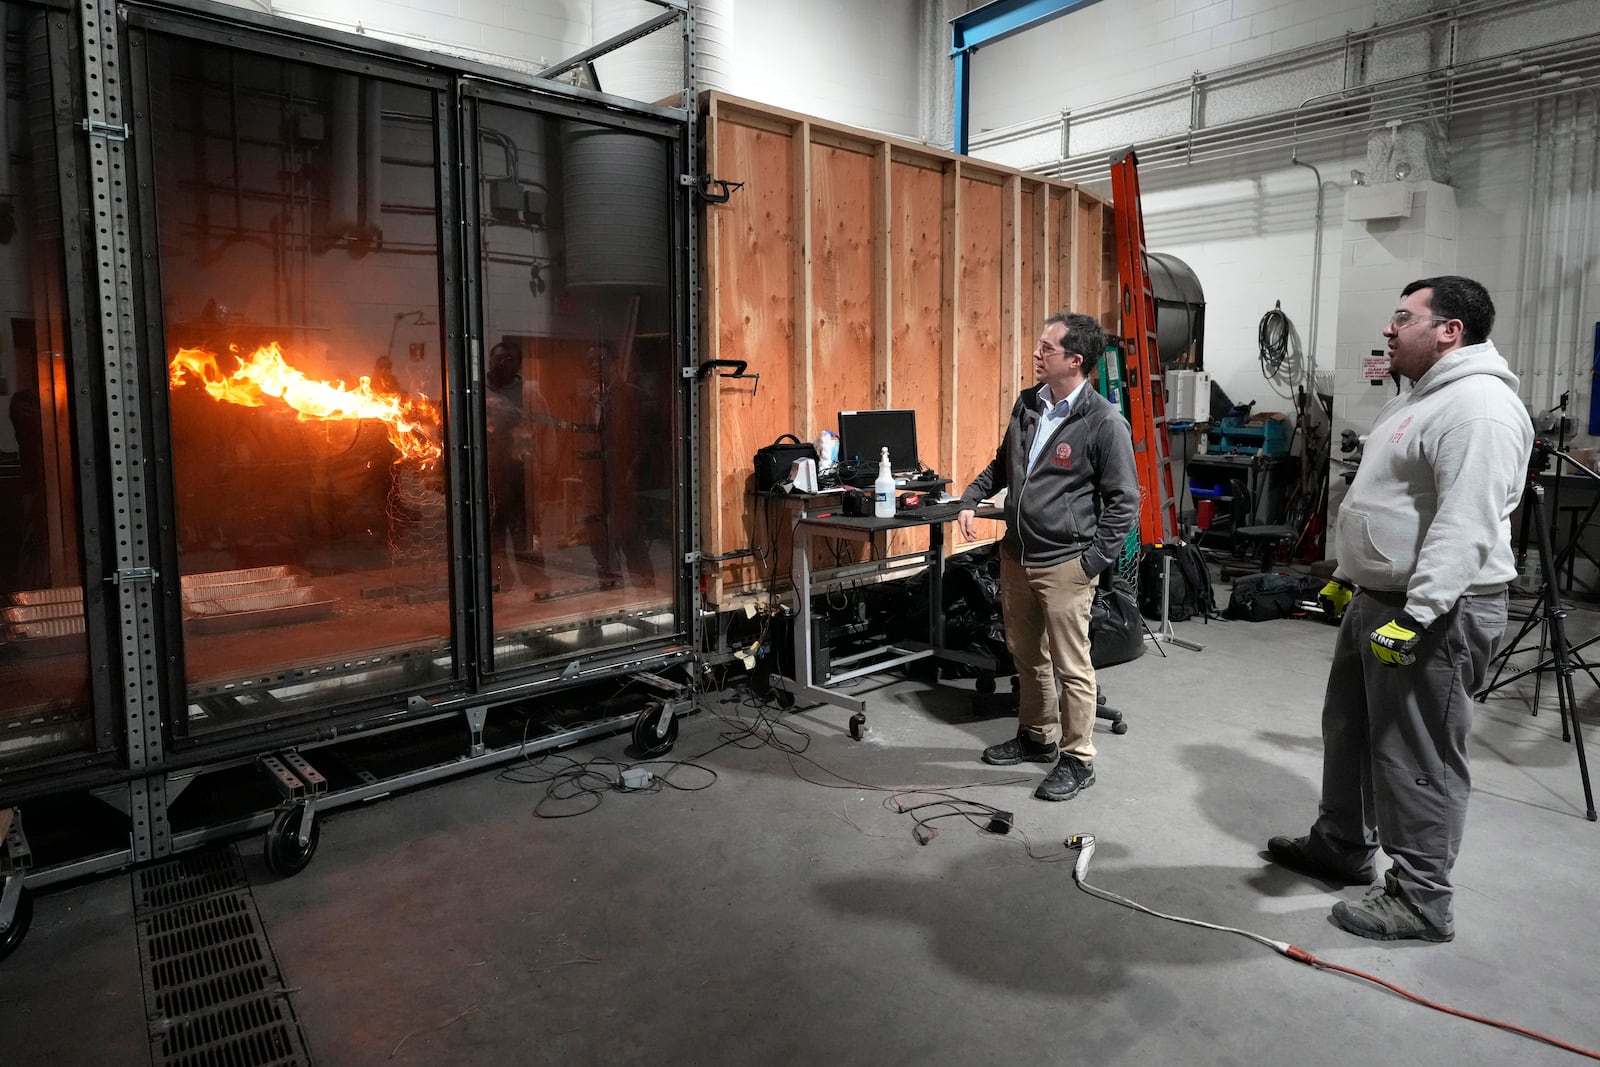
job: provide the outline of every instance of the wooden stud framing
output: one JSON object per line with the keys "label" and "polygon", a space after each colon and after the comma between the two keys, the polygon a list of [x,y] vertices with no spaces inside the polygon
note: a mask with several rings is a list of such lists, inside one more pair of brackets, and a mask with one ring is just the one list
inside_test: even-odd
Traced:
{"label": "wooden stud framing", "polygon": [[[712,92],[705,97],[707,168],[721,179],[745,183],[726,204],[704,206],[702,359],[746,359],[760,381],[708,377],[702,388],[703,551],[711,555],[755,547],[763,558],[728,561],[707,580],[707,602],[724,608],[789,571],[786,522],[773,529],[750,495],[753,452],[785,431],[810,440],[844,408],[905,407],[918,411],[922,458],[961,488],[993,454],[1018,390],[1032,383],[1031,351],[1038,321],[1063,305],[1103,315],[1114,310],[1115,257],[1105,255],[1110,206],[1084,190],[1016,170]],[[896,534],[889,548],[903,552],[926,545],[925,535]]]}

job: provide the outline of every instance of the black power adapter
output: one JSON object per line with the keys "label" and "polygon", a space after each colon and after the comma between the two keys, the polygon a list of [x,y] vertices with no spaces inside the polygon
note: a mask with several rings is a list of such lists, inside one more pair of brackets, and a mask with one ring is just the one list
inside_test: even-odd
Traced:
{"label": "black power adapter", "polygon": [[1013,813],[1005,811],[995,811],[992,815],[985,828],[988,832],[1001,835],[1009,833],[1013,826]]}

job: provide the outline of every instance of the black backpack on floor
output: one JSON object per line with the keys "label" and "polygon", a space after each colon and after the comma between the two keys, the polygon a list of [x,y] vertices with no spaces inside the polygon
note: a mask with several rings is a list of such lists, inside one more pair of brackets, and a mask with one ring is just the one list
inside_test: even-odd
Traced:
{"label": "black backpack on floor", "polygon": [[1208,619],[1218,612],[1209,570],[1204,557],[1197,546],[1185,543],[1164,543],[1144,545],[1138,568],[1138,604],[1145,617],[1155,619],[1162,618],[1163,560],[1170,559],[1170,582],[1167,597],[1167,620],[1178,622],[1198,616]]}
{"label": "black backpack on floor", "polygon": [[1228,618],[1256,622],[1289,617],[1303,613],[1301,602],[1315,601],[1324,580],[1315,577],[1281,573],[1260,573],[1240,576],[1233,584],[1226,613]]}

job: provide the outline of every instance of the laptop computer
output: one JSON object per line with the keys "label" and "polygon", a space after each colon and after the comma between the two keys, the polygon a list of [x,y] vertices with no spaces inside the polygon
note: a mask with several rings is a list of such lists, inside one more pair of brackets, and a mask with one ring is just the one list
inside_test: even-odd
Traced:
{"label": "laptop computer", "polygon": [[911,409],[846,410],[838,413],[839,451],[839,476],[841,483],[868,489],[876,481],[882,448],[888,447],[892,471],[897,481],[914,481],[923,469],[918,457],[915,411]]}

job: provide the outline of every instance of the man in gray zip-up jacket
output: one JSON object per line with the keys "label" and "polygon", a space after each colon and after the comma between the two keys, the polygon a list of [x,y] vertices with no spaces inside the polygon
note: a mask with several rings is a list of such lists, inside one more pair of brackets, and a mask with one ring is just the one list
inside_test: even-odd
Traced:
{"label": "man in gray zip-up jacket", "polygon": [[1361,464],[1337,518],[1337,569],[1323,596],[1345,605],[1323,707],[1324,768],[1319,814],[1307,836],[1270,838],[1267,853],[1278,864],[1328,880],[1358,884],[1372,880],[1380,849],[1393,863],[1364,901],[1339,901],[1331,911],[1335,923],[1354,934],[1378,940],[1450,941],[1455,935],[1451,873],[1463,839],[1471,783],[1468,747],[1474,704],[1507,618],[1507,584],[1516,574],[1509,520],[1524,492],[1534,434],[1515,376],[1488,336],[1494,320],[1493,302],[1481,283],[1456,275],[1411,282],[1384,330],[1393,369],[1414,383],[1410,392],[1392,398],[1376,418]]}
{"label": "man in gray zip-up jacket", "polygon": [[1026,761],[1057,764],[1034,793],[1043,800],[1068,800],[1094,782],[1096,680],[1090,656],[1088,626],[1097,578],[1116,561],[1137,517],[1139,494],[1130,427],[1119,411],[1087,382],[1088,369],[1103,355],[1107,340],[1098,322],[1088,315],[1060,313],[1048,317],[1033,356],[1039,385],[1020,394],[994,459],[966,488],[957,522],[966,540],[976,537],[975,508],[980,501],[1008,488],[1005,504],[1006,533],[1001,544],[1001,597],[1007,644],[1019,677],[1019,723],[1016,737],[985,749],[982,759],[990,764],[1011,765]]}

